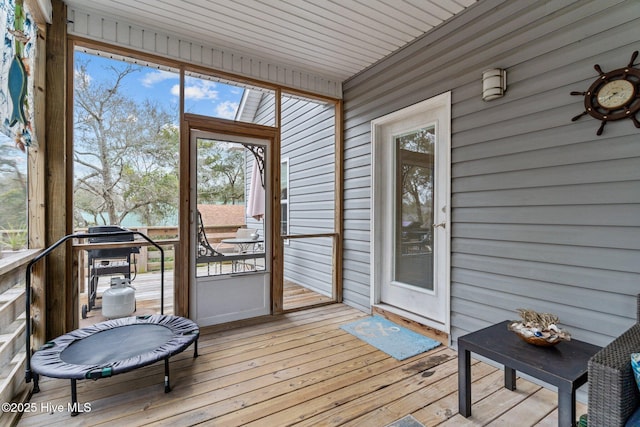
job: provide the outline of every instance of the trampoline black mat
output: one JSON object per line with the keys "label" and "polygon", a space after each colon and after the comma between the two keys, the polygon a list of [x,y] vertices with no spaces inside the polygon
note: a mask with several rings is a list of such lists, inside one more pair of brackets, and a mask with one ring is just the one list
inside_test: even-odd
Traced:
{"label": "trampoline black mat", "polygon": [[109,376],[129,371],[162,360],[182,351],[197,339],[199,334],[199,327],[190,320],[182,317],[167,315],[153,315],[151,316],[132,317],[110,320],[77,330],[61,336],[46,344],[32,356],[31,363],[33,372],[49,377],[71,379],[95,378],[97,376]]}
{"label": "trampoline black mat", "polygon": [[114,328],[96,333],[83,339],[75,341],[60,353],[60,357],[63,362],[71,364],[80,365],[107,364],[115,360],[127,359],[159,348],[173,337],[173,332],[168,328],[162,325],[152,324],[141,324]]}

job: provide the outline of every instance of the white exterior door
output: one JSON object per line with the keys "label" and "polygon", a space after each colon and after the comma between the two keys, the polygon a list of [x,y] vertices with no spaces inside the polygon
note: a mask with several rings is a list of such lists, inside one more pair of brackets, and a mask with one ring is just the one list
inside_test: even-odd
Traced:
{"label": "white exterior door", "polygon": [[372,124],[373,158],[372,237],[372,304],[449,333],[450,208],[450,92],[374,120]]}

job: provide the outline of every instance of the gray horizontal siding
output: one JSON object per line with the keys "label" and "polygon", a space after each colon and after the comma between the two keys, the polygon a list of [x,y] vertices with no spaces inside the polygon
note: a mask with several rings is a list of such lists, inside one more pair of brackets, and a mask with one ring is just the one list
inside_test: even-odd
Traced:
{"label": "gray horizontal siding", "polygon": [[284,275],[286,279],[297,283],[309,289],[327,296],[331,296],[332,272],[333,265],[331,261],[332,257],[331,239],[325,238],[311,238],[309,239],[289,240],[289,246],[285,248],[285,264]]}
{"label": "gray horizontal siding", "polygon": [[[452,176],[451,331],[454,342],[458,336],[504,319],[517,317],[516,308],[528,308],[555,313],[575,337],[603,345],[635,321],[635,295],[640,289],[640,133],[629,120],[607,124],[603,136],[595,136],[599,123],[586,116],[573,123],[570,119],[583,111],[582,97],[571,96],[570,91],[584,91],[597,76],[592,66],[598,62],[605,72],[626,65],[633,50],[640,50],[640,2],[631,0],[530,2],[526,0],[485,0],[344,84],[345,152],[344,294],[346,303],[367,309],[370,296],[369,233],[371,170],[371,120],[449,90],[452,94]],[[488,103],[481,100],[481,71],[495,66],[507,69],[508,90],[505,97]]]}
{"label": "gray horizontal siding", "polygon": [[257,109],[255,118],[252,121],[255,123],[261,124],[269,126],[275,126],[275,95],[271,94],[262,93],[260,100],[258,109]]}
{"label": "gray horizontal siding", "polygon": [[615,227],[600,225],[589,226],[571,225],[555,225],[490,223],[465,223],[459,222],[452,232],[454,239],[467,239],[490,240],[494,239],[498,236],[506,241],[515,242],[542,243],[598,248],[611,248],[637,250],[640,239],[640,229],[636,227]]}
{"label": "gray horizontal siding", "polygon": [[[282,104],[281,157],[289,159],[289,214],[290,234],[331,233],[335,231],[335,113],[333,105],[284,96]],[[332,274],[333,264],[332,239],[326,238],[290,239],[284,249],[284,275],[286,280],[290,280],[329,297],[332,290]]]}
{"label": "gray horizontal siding", "polygon": [[637,226],[640,213],[640,206],[633,204],[607,205],[594,205],[587,206],[520,206],[507,209],[503,207],[470,208],[458,206],[452,214],[453,222],[482,222],[494,223],[498,222],[522,224],[539,224],[578,225]]}
{"label": "gray horizontal siding", "polygon": [[[281,138],[281,158],[289,158],[289,234],[303,234],[334,233],[335,227],[335,110],[333,105],[284,95],[282,99]],[[290,239],[284,247],[284,280],[289,280],[324,295],[331,296],[333,275],[333,255],[332,238]],[[257,123],[273,121],[273,96],[263,96],[262,102],[256,112]],[[255,224],[254,220],[247,218],[247,224]]]}

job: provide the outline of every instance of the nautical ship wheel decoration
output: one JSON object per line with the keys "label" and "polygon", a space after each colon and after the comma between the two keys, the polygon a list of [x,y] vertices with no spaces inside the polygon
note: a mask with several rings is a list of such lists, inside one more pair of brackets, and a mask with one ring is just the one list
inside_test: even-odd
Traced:
{"label": "nautical ship wheel decoration", "polygon": [[593,66],[600,75],[590,86],[586,92],[571,92],[571,95],[584,96],[585,111],[571,119],[575,121],[587,114],[602,122],[597,131],[597,135],[602,135],[606,122],[624,119],[631,119],[636,128],[640,128],[640,123],[635,115],[640,109],[640,69],[633,68],[634,63],[638,56],[638,51],[634,51],[627,66],[605,73],[597,63]]}

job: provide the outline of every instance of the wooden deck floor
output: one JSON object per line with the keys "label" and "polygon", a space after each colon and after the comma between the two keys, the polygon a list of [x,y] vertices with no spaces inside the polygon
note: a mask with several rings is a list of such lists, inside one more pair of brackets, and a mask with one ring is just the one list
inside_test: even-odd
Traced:
{"label": "wooden deck floor", "polygon": [[283,310],[294,310],[318,304],[331,302],[330,298],[310,290],[290,281],[286,280],[284,281],[283,304]]}
{"label": "wooden deck floor", "polygon": [[[78,381],[78,402],[89,404],[91,411],[71,418],[66,410],[70,397],[69,381],[43,378],[40,393],[33,395],[31,402],[35,404],[36,412],[24,414],[18,426],[130,425],[149,425],[184,426],[199,424],[218,426],[385,426],[410,414],[425,426],[553,426],[557,425],[557,394],[518,378],[518,391],[504,390],[502,372],[484,363],[475,363],[472,369],[473,383],[473,416],[467,420],[457,414],[457,359],[454,351],[444,346],[400,362],[340,329],[340,325],[366,315],[341,303],[327,306],[290,313],[260,324],[222,331],[202,330],[199,345],[199,357],[194,359],[192,347],[170,359],[172,392],[163,393],[163,364],[159,363],[128,373],[95,381]],[[585,406],[578,405],[578,414],[586,413]],[[51,411],[59,405],[63,408],[63,412]]]}

